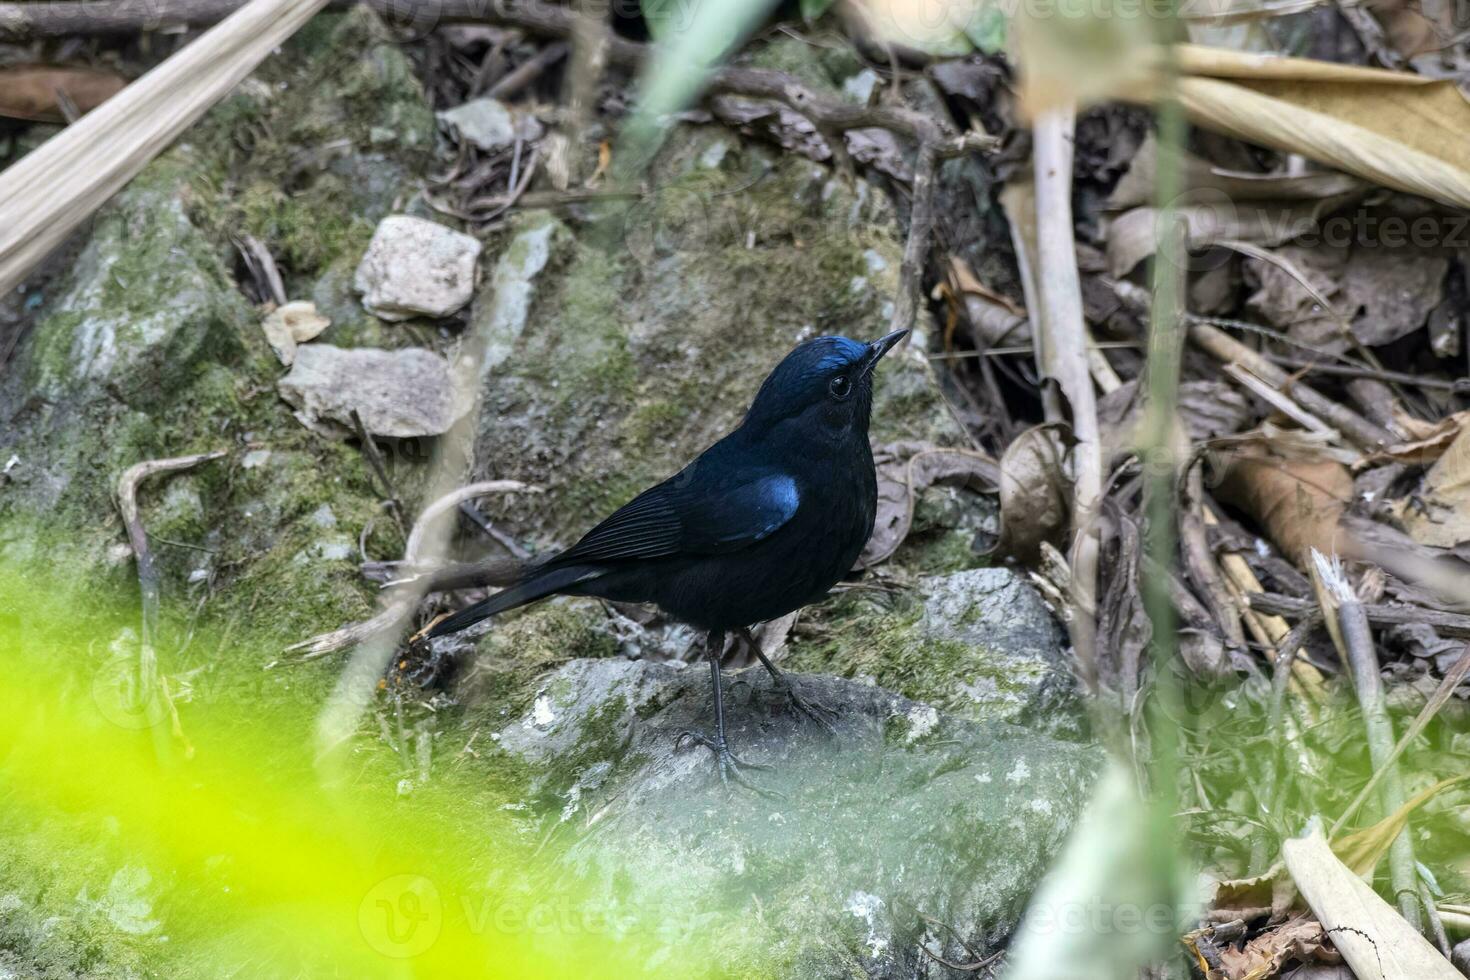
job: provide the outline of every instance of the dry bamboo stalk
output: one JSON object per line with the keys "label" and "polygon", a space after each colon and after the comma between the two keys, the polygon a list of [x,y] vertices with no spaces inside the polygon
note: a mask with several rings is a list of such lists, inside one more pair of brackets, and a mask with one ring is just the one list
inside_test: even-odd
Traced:
{"label": "dry bamboo stalk", "polygon": [[0,174],[0,280],[0,295],[16,287],[35,265],[174,140],[326,4],[327,0],[253,0],[86,116]]}
{"label": "dry bamboo stalk", "polygon": [[1074,110],[1069,107],[1039,113],[1033,131],[1037,259],[1033,271],[1037,276],[1039,327],[1034,333],[1040,372],[1056,381],[1070,406],[1072,431],[1075,437],[1072,571],[1070,597],[1075,611],[1069,625],[1081,680],[1089,690],[1095,690],[1097,677],[1095,641],[1096,585],[1099,542],[1095,518],[1101,498],[1102,478],[1101,446],[1095,397],[1087,352],[1089,347],[1076,258],[1071,204]]}
{"label": "dry bamboo stalk", "polygon": [[[1380,777],[1383,816],[1393,814],[1404,806],[1405,795],[1394,754],[1395,739],[1386,704],[1380,667],[1367,615],[1336,557],[1328,558],[1315,549],[1311,549],[1311,576],[1323,614],[1342,661],[1347,664],[1360,707],[1375,775]],[[1412,843],[1406,826],[1394,839],[1389,852],[1391,885],[1403,917],[1418,930],[1420,923],[1416,867]]]}

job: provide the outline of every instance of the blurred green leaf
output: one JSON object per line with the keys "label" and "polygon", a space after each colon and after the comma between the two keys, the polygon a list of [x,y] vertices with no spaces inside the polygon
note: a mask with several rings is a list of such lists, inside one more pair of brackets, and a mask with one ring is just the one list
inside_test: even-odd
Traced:
{"label": "blurred green leaf", "polygon": [[1182,925],[1200,911],[1181,899],[1190,893],[1167,819],[1138,796],[1132,773],[1115,759],[1098,780],[1090,805],[1030,905],[1013,939],[1005,980],[1136,980],[1142,967],[1159,961],[1175,949]]}
{"label": "blurred green leaf", "polygon": [[655,40],[662,42],[678,32],[681,26],[680,21],[692,5],[686,0],[642,0],[641,9],[650,33]]}
{"label": "blurred green leaf", "polygon": [[709,69],[743,42],[774,6],[775,0],[643,0],[643,12],[653,35],[660,43],[640,82],[636,113],[624,128],[619,149],[614,153],[617,180],[627,180],[642,172],[661,144],[667,116],[686,107],[697,95],[707,80]]}
{"label": "blurred green leaf", "polygon": [[986,54],[995,54],[1004,48],[1007,35],[1007,18],[1002,10],[993,6],[985,6],[966,22],[965,34],[978,50]]}
{"label": "blurred green leaf", "polygon": [[835,0],[800,0],[800,11],[804,20],[810,23],[818,19],[834,5]]}

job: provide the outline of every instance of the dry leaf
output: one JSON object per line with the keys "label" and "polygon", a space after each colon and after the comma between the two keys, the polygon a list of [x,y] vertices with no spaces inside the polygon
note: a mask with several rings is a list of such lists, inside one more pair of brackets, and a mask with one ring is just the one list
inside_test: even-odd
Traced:
{"label": "dry leaf", "polygon": [[1414,465],[1427,465],[1441,458],[1470,423],[1470,412],[1457,412],[1434,423],[1426,422],[1400,412],[1395,412],[1395,421],[1399,428],[1411,436],[1410,440],[1385,447],[1367,457],[1353,468],[1356,472],[1376,463],[1399,462]]}
{"label": "dry leaf", "polygon": [[[1470,106],[1452,81],[1311,60],[1252,54],[1185,44],[1175,47],[1182,74],[1174,93],[1194,124],[1287,153],[1296,153],[1377,184],[1430,198],[1457,207],[1470,207],[1470,171],[1467,167],[1463,133],[1470,131]],[[1116,92],[1133,101],[1154,102],[1158,95],[1157,79]]]}
{"label": "dry leaf", "polygon": [[950,260],[950,284],[954,292],[963,302],[966,314],[975,333],[975,341],[987,348],[1003,344],[1025,346],[1032,342],[1029,321],[1025,310],[1007,297],[992,290],[982,283],[963,259],[953,255]]}
{"label": "dry leaf", "polygon": [[[1180,385],[1178,411],[1190,443],[1200,443],[1236,433],[1246,425],[1254,413],[1249,401],[1235,388],[1222,381],[1203,379],[1183,381]],[[1138,446],[1137,431],[1142,421],[1142,401],[1137,395],[1138,381],[1133,379],[1098,399],[1098,415],[1105,458],[1112,458],[1120,453],[1133,451]]]}
{"label": "dry leaf", "polygon": [[1066,450],[1060,433],[1066,428],[1054,422],[1032,427],[1019,435],[1007,448],[1000,461],[999,476],[1001,515],[1001,529],[996,551],[1024,559],[1034,557],[1043,540],[1055,542],[1068,523],[1071,483],[1065,467]]}
{"label": "dry leaf", "polygon": [[1339,519],[1352,499],[1353,482],[1347,466],[1333,459],[1295,458],[1271,453],[1264,443],[1257,443],[1260,453],[1245,449],[1229,458],[1218,487],[1219,497],[1252,515],[1281,552],[1303,566],[1312,547],[1328,555],[1338,551]]}
{"label": "dry leaf", "polygon": [[1452,966],[1387,903],[1335,856],[1318,826],[1314,825],[1309,835],[1284,842],[1283,858],[1301,893],[1359,980],[1465,980]]}
{"label": "dry leaf", "polygon": [[1469,430],[1461,430],[1426,474],[1421,492],[1403,502],[1399,516],[1407,532],[1418,543],[1435,547],[1451,548],[1470,539],[1470,439]]}
{"label": "dry leaf", "polygon": [[[1269,245],[1280,244],[1317,228],[1320,218],[1364,194],[1369,186],[1349,175],[1328,172],[1300,175],[1250,174],[1220,169],[1197,157],[1186,154],[1183,161],[1185,191],[1172,202],[1176,212],[1186,223],[1187,247],[1198,249],[1221,242],[1240,241]],[[1106,228],[1109,269],[1114,277],[1124,276],[1156,249],[1158,212],[1154,205],[1157,164],[1157,143],[1151,134],[1108,200],[1108,209],[1125,212],[1111,220]]]}
{"label": "dry leaf", "polygon": [[[1189,192],[1212,191],[1230,201],[1294,201],[1330,199],[1365,189],[1363,182],[1349,175],[1333,172],[1321,172],[1301,174],[1265,174],[1231,170],[1219,167],[1193,154],[1185,153],[1182,160],[1184,184]],[[1158,159],[1157,138],[1150,132],[1107,200],[1107,208],[1115,212],[1155,203]]]}
{"label": "dry leaf", "polygon": [[876,453],[878,488],[877,512],[873,531],[858,562],[858,568],[870,567],[889,558],[905,540],[912,525],[915,499],[927,487],[938,483],[987,490],[995,488],[1000,480],[997,465],[990,457],[969,450],[937,448],[909,443],[883,447]]}
{"label": "dry leaf", "polygon": [[297,345],[316,338],[331,324],[331,319],[317,313],[315,303],[307,301],[294,301],[286,304],[270,312],[262,322],[263,331],[282,364],[289,367],[295,360]]}
{"label": "dry leaf", "polygon": [[114,72],[92,68],[31,65],[0,66],[0,116],[40,122],[67,122],[67,116],[63,109],[63,99],[84,115],[123,89],[128,81]]}
{"label": "dry leaf", "polygon": [[[1215,945],[1212,941],[1213,927],[1198,930],[1184,937],[1185,944],[1194,954],[1208,980],[1269,980],[1278,976],[1289,963],[1321,962],[1336,963],[1341,959],[1332,947],[1321,923],[1308,916],[1298,916],[1261,931],[1238,949],[1232,944]],[[1209,966],[1210,958],[1217,963],[1218,967]],[[1206,950],[1213,956],[1204,955]]]}

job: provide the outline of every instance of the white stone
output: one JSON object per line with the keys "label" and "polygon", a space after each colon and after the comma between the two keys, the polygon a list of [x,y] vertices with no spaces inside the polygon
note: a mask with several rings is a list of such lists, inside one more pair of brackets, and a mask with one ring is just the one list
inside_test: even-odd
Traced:
{"label": "white stone", "polygon": [[541,138],[545,128],[534,116],[506,105],[498,100],[486,97],[473,100],[437,114],[439,121],[482,150],[494,150],[512,146],[516,141],[529,142]]}
{"label": "white stone", "polygon": [[[297,409],[297,417],[311,429],[328,434],[345,434],[354,430],[353,411],[359,412],[366,430],[375,435],[399,438],[439,435],[447,431],[468,405],[468,399],[457,399],[446,360],[438,354],[417,347],[393,351],[370,348],[345,349],[326,344],[309,344],[299,348],[292,370],[277,383],[282,397]],[[329,422],[342,428],[336,431]]]}
{"label": "white stone", "polygon": [[377,228],[367,252],[356,270],[353,287],[362,294],[366,310],[386,320],[403,320],[422,315],[442,318],[458,310],[470,300],[474,288],[476,265],[481,249],[479,240],[428,220],[402,215],[385,217]]}

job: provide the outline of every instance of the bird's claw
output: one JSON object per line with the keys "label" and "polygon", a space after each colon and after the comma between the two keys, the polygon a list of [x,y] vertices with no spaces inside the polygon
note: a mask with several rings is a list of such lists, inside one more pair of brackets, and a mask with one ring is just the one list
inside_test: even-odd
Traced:
{"label": "bird's claw", "polygon": [[818,725],[830,736],[835,736],[837,732],[833,723],[839,716],[835,710],[808,700],[798,692],[796,688],[790,681],[783,678],[777,685],[777,689],[782,691],[793,709],[799,714]]}
{"label": "bird's claw", "polygon": [[680,749],[687,740],[710,749],[715,755],[721,780],[727,787],[731,780],[745,788],[764,796],[779,797],[776,793],[756,786],[748,781],[742,773],[742,768],[751,770],[770,771],[772,766],[744,761],[732,753],[724,740],[691,730],[685,730],[679,734],[675,742],[675,750]]}

